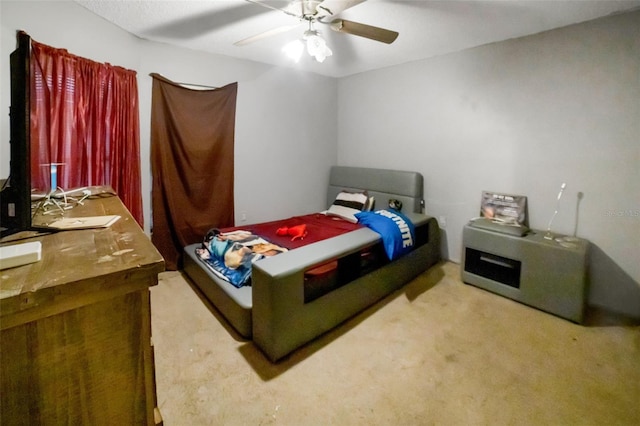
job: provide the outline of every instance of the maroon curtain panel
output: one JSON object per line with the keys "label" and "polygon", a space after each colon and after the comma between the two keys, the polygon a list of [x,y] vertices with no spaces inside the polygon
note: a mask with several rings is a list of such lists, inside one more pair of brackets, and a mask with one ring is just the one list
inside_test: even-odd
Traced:
{"label": "maroon curtain panel", "polygon": [[237,83],[210,90],[192,90],[156,74],[150,74],[153,78],[151,122],[152,192],[153,225],[152,241],[164,258],[167,270],[175,270],[182,267],[182,251],[184,246],[201,241],[209,229],[234,226],[234,139]]}
{"label": "maroon curtain panel", "polygon": [[108,64],[100,63],[70,54],[66,50],[45,45],[32,40],[31,61],[31,179],[33,188],[45,191],[50,189],[50,163],[58,163],[57,184],[65,190],[92,185],[108,185],[113,188],[139,224],[143,227],[143,215],[141,189],[138,91],[136,72]]}

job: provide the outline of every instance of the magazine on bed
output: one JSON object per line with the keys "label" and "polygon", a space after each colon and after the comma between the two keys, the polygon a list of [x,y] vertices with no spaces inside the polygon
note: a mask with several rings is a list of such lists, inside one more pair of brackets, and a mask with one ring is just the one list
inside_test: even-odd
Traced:
{"label": "magazine on bed", "polygon": [[236,230],[222,233],[217,228],[207,232],[201,248],[195,249],[199,259],[205,263],[216,275],[238,288],[248,284],[250,279],[252,263],[260,259],[288,251],[286,248],[276,245],[257,235],[245,230]]}

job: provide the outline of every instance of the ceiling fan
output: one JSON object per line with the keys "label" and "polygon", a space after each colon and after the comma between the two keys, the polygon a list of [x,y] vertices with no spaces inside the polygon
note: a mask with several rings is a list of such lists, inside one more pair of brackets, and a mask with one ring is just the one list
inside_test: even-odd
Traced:
{"label": "ceiling fan", "polygon": [[[303,40],[306,42],[308,53],[321,63],[326,57],[331,55],[331,50],[327,47],[325,42],[314,28],[314,24],[318,23],[327,25],[334,31],[358,36],[388,44],[393,43],[399,34],[390,30],[339,18],[330,19],[334,16],[349,8],[365,1],[366,0],[291,0],[286,7],[280,8],[271,5],[264,0],[246,0],[246,1],[263,7],[282,12],[298,19],[299,23],[279,27],[238,41],[233,45],[242,46],[278,34],[288,31],[298,26],[303,22],[308,23],[308,29],[304,34]],[[299,46],[294,47],[292,42],[283,49],[295,50],[298,58],[303,48],[302,43],[298,40]]]}

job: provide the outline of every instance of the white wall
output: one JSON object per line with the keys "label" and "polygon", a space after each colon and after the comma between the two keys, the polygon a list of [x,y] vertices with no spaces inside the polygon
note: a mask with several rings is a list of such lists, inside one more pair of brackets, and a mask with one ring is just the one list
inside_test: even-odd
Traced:
{"label": "white wall", "polygon": [[425,176],[425,193],[427,214],[446,217],[446,256],[455,261],[460,261],[462,228],[469,219],[478,215],[481,191],[486,190],[527,195],[529,203],[530,226],[545,230],[553,212],[561,183],[568,183],[552,230],[589,239],[593,243],[591,303],[640,317],[640,81],[640,12],[597,20],[524,38],[510,40],[435,58],[344,78],[339,81],[338,163],[344,165],[418,170]]}
{"label": "white wall", "polygon": [[56,47],[63,48],[74,54],[102,62],[107,62],[137,71],[140,106],[142,187],[146,232],[151,225],[150,198],[151,189],[150,152],[150,119],[152,78],[148,74],[155,72],[175,81],[215,86],[238,82],[235,149],[236,154],[235,185],[236,222],[241,223],[241,213],[245,214],[247,223],[324,210],[329,167],[337,161],[337,134],[335,116],[335,106],[337,102],[337,83],[334,79],[232,58],[183,49],[139,39],[96,16],[76,3],[68,1],[4,1],[0,2],[1,28],[1,109],[8,112],[2,116],[0,134],[4,142],[0,144],[0,177],[9,175],[9,123],[10,85],[8,60],[10,52],[16,48],[16,30],[24,30],[36,41]]}

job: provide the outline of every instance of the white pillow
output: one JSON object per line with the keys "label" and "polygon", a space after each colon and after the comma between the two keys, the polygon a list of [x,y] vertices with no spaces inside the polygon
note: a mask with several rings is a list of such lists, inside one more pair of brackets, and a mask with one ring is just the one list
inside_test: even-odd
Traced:
{"label": "white pillow", "polygon": [[337,216],[354,223],[358,222],[357,221],[355,214],[364,210],[368,203],[369,199],[366,191],[362,192],[356,192],[342,191],[337,195],[335,200],[326,213],[329,215]]}

